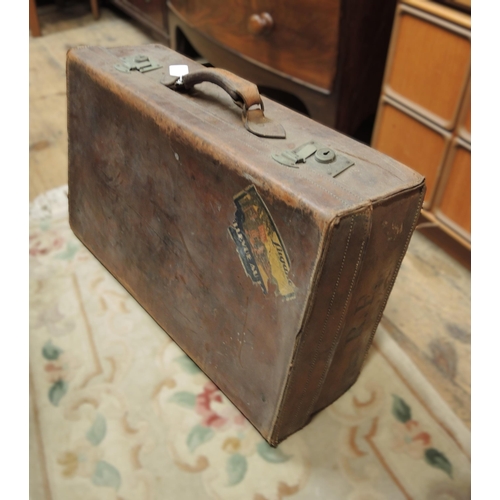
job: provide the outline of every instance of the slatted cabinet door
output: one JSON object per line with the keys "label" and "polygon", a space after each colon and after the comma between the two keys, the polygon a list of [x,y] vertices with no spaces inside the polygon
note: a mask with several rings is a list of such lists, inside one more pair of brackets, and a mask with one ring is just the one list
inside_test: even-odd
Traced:
{"label": "slatted cabinet door", "polygon": [[[450,133],[444,131],[427,120],[415,119],[415,114],[411,114],[397,103],[387,98],[379,108],[379,119],[383,124],[378,133],[376,139],[372,144],[374,148],[394,158],[425,176],[427,189],[424,201],[424,208],[430,208],[435,194],[441,168],[447,153],[451,137]],[[411,140],[406,140],[402,138],[411,138]]]}
{"label": "slatted cabinet door", "polygon": [[410,8],[403,5],[400,9],[391,58],[389,63],[386,81],[386,93],[411,107],[447,130],[453,129],[467,82],[470,69],[470,31],[443,20]]}
{"label": "slatted cabinet door", "polygon": [[470,241],[471,225],[471,152],[470,145],[461,139],[457,138],[454,143],[445,169],[442,193],[438,198],[436,205],[436,215],[443,223],[459,233],[466,239]]}
{"label": "slatted cabinet door", "polygon": [[397,8],[380,101],[371,146],[406,164],[425,176],[428,188],[422,212],[426,218],[465,247],[470,250],[471,214],[471,146],[470,15],[466,14],[428,0],[403,0]]}

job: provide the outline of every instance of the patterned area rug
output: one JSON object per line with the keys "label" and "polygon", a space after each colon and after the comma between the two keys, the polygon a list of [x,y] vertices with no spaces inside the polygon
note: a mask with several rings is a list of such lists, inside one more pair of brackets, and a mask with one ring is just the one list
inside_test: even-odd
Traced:
{"label": "patterned area rug", "polygon": [[30,206],[30,499],[184,500],[201,499],[242,500],[317,499],[368,500],[389,499],[470,499],[470,432],[452,412],[385,331],[380,327],[359,381],[341,399],[317,415],[310,424],[274,449],[268,446],[253,427],[74,236],[68,224],[66,186],[39,196]]}

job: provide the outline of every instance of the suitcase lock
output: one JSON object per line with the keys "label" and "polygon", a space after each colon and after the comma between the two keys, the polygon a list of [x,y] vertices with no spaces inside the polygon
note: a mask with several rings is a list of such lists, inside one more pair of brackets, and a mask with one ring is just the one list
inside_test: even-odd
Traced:
{"label": "suitcase lock", "polygon": [[[319,144],[313,141],[311,141],[291,150],[286,150],[281,153],[272,155],[272,158],[277,162],[285,166],[293,168],[300,168],[300,164],[307,164],[311,166],[318,166],[319,163],[324,169],[326,174],[335,177],[348,168],[355,164],[353,161],[342,155],[337,153],[332,149]],[[314,161],[308,161],[314,154]]]}
{"label": "suitcase lock", "polygon": [[151,59],[147,56],[142,54],[125,57],[120,58],[122,62],[114,65],[115,69],[125,73],[128,73],[134,70],[138,71],[143,73],[158,69],[162,67],[159,63]]}

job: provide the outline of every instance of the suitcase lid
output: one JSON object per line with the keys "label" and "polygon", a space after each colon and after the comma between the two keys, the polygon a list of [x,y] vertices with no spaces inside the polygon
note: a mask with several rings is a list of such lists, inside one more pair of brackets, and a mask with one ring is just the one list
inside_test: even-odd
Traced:
{"label": "suitcase lid", "polygon": [[[105,81],[107,86],[122,94],[129,94],[136,106],[154,114],[158,124],[166,129],[167,133],[183,135],[188,129],[192,148],[209,149],[215,160],[238,168],[249,181],[260,188],[271,185],[292,205],[305,205],[324,217],[326,223],[354,209],[380,201],[397,193],[420,186],[425,180],[421,175],[386,155],[341,134],[263,96],[266,117],[274,122],[281,123],[286,133],[285,139],[259,137],[246,130],[242,122],[241,111],[223,89],[209,82],[200,83],[190,94],[178,93],[159,82],[168,78],[170,65],[186,64],[190,72],[205,68],[199,64],[159,44],[139,46],[111,48],[95,47],[79,47],[68,51],[68,57],[77,60]],[[124,58],[143,54],[154,62],[155,69],[142,73],[138,71],[125,72],[117,68]],[[317,147],[304,163],[297,163],[293,168],[275,160],[288,156],[293,150],[301,152],[300,148],[312,141]],[[323,147],[336,153],[335,161],[328,163],[315,160]],[[340,163],[354,163],[334,177],[330,174]]]}

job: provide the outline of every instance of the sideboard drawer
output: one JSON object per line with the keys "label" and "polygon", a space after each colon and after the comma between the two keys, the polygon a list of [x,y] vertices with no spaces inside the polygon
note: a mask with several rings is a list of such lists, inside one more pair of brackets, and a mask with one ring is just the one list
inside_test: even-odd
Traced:
{"label": "sideboard drawer", "polygon": [[335,76],[338,46],[339,41],[338,30],[340,18],[340,0],[322,1],[317,0],[306,2],[302,0],[264,0],[248,1],[242,0],[230,3],[217,0],[169,0],[169,7],[190,26],[200,33],[213,39],[237,53],[263,65],[274,71],[282,73],[323,89],[330,90]]}

